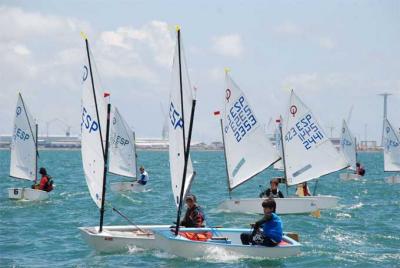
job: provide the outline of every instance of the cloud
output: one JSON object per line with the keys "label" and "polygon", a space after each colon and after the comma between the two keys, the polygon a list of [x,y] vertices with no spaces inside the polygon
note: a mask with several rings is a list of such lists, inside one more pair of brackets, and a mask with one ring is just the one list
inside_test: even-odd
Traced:
{"label": "cloud", "polygon": [[335,42],[330,38],[328,37],[323,37],[319,38],[319,43],[320,47],[327,49],[334,49],[336,46]]}
{"label": "cloud", "polygon": [[314,29],[310,29],[310,27],[305,27],[295,23],[291,22],[285,22],[272,28],[273,32],[280,36],[288,38],[301,38],[302,43],[305,40],[310,41],[314,44],[318,44],[321,48],[330,50],[335,48],[336,44],[335,40],[331,37],[324,36],[324,33],[319,32]]}
{"label": "cloud", "polygon": [[229,34],[231,35],[226,35],[213,38],[213,49],[216,53],[224,56],[233,57],[239,57],[241,56],[243,52],[243,48],[242,39],[240,35],[238,34]]}
{"label": "cloud", "polygon": [[304,34],[304,30],[298,25],[293,23],[294,22],[286,22],[284,23],[279,25],[273,28],[273,31],[276,33],[284,35],[299,36]]}
{"label": "cloud", "polygon": [[138,27],[128,26],[120,26],[113,30],[104,31],[92,27],[88,22],[70,17],[49,15],[38,12],[27,11],[20,8],[1,6],[0,11],[0,55],[2,61],[0,68],[0,79],[3,85],[0,95],[0,133],[10,133],[12,126],[12,118],[18,91],[22,93],[27,104],[35,117],[39,119],[41,127],[40,134],[44,131],[45,122],[57,118],[73,123],[72,130],[76,135],[79,131],[79,120],[81,92],[80,76],[83,59],[86,55],[84,43],[80,37],[80,31],[84,30],[89,37],[90,45],[93,56],[93,62],[99,70],[99,78],[111,92],[118,92],[113,99],[120,99],[120,106],[131,107],[130,100],[139,98],[148,105],[152,103],[155,93],[165,92],[169,87],[161,82],[168,81],[174,46],[175,43],[166,23],[159,21],[151,21]]}
{"label": "cloud", "polygon": [[15,45],[13,49],[16,54],[21,55],[23,56],[28,55],[31,53],[29,49],[26,46],[22,45]]}

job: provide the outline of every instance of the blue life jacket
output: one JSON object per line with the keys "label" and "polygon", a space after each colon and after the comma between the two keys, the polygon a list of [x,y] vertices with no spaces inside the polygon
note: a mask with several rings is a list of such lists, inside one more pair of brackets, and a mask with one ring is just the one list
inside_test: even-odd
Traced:
{"label": "blue life jacket", "polygon": [[277,214],[273,213],[272,214],[272,219],[267,222],[266,222],[261,226],[263,230],[263,234],[267,237],[273,240],[278,243],[281,242],[283,234],[283,229],[282,222],[280,218]]}

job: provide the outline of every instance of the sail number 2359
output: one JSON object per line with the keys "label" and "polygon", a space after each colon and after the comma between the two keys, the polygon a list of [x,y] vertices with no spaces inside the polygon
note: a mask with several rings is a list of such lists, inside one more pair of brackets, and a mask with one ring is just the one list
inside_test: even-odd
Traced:
{"label": "sail number 2359", "polygon": [[227,126],[225,128],[225,133],[227,133],[229,129],[231,129],[237,142],[239,142],[245,137],[247,133],[251,131],[257,123],[257,121],[245,99],[244,96],[240,96],[233,104],[230,108],[227,114],[227,118],[228,122]]}

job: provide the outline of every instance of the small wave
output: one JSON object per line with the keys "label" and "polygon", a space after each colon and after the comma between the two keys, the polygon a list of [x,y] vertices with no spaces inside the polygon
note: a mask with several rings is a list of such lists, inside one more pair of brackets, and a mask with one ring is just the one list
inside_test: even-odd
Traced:
{"label": "small wave", "polygon": [[348,208],[351,209],[358,209],[363,207],[365,205],[361,202],[360,202]]}
{"label": "small wave", "polygon": [[338,213],[336,216],[336,218],[342,219],[340,218],[347,218],[345,219],[351,218],[351,215],[347,213]]}
{"label": "small wave", "polygon": [[154,256],[158,258],[165,259],[169,259],[178,258],[178,256],[171,254],[168,253],[164,251],[155,250],[154,252]]}
{"label": "small wave", "polygon": [[132,198],[131,197],[124,194],[122,194],[120,195],[124,197],[133,203],[139,204],[144,203],[142,201],[138,200],[136,200]]}
{"label": "small wave", "polygon": [[133,246],[129,246],[128,249],[128,253],[131,254],[132,254],[145,251],[145,249],[139,247]]}
{"label": "small wave", "polygon": [[221,263],[219,262],[230,263],[235,263],[239,261],[244,256],[236,255],[235,255],[230,252],[225,250],[225,249],[218,247],[209,247],[206,251],[206,256],[202,258],[197,258],[200,260],[216,263],[215,262]]}

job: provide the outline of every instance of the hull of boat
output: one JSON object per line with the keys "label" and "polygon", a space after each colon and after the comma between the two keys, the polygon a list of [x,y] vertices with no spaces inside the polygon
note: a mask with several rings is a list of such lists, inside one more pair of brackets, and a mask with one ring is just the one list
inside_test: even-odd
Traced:
{"label": "hull of boat", "polygon": [[361,176],[357,174],[353,173],[341,173],[339,176],[341,180],[356,180],[360,179]]}
{"label": "hull of boat", "polygon": [[[318,195],[310,197],[315,200],[316,207],[319,209],[329,209],[337,207],[340,198],[336,196],[324,195]],[[303,197],[306,198],[310,198],[308,197]]]}
{"label": "hull of boat", "polygon": [[[250,245],[242,245],[240,238],[240,234],[244,232],[250,232],[250,229],[217,228],[219,229],[202,228],[194,229],[185,228],[185,231],[194,232],[213,232],[213,238],[206,241],[198,241],[190,240],[180,235],[175,236],[173,232],[167,230],[155,231],[155,237],[159,244],[161,250],[180,257],[192,259],[195,258],[218,258],[220,256],[228,256],[240,258],[268,258],[266,259],[283,258],[298,255],[300,252],[301,244],[286,236],[284,236],[284,242],[275,247],[270,247]],[[214,236],[225,239],[215,239]]]}
{"label": "hull of boat", "polygon": [[396,184],[400,183],[400,176],[388,176],[390,177],[386,177],[385,180],[386,183],[395,184]]}
{"label": "hull of boat", "polygon": [[94,227],[79,227],[80,233],[87,244],[98,252],[108,253],[121,252],[126,252],[133,248],[148,249],[158,249],[154,234],[154,230],[169,230],[170,225],[142,225],[136,226],[130,225],[132,226],[104,226],[101,233],[98,232],[99,228],[98,226]]}
{"label": "hull of boat", "polygon": [[8,191],[9,199],[17,200],[34,201],[41,201],[45,200],[49,198],[49,194],[48,192],[36,189],[26,188],[27,187],[23,188],[8,188]]}
{"label": "hull of boat", "polygon": [[[299,197],[297,198],[275,198],[277,206],[276,210],[277,214],[303,214],[310,213],[317,210],[318,208],[316,205],[316,200],[312,198],[305,198]],[[261,198],[247,198],[243,199],[234,199],[226,200],[218,206],[218,209],[222,210],[226,212],[245,213],[251,213],[264,214],[263,209],[261,205],[265,199]]]}
{"label": "hull of boat", "polygon": [[136,182],[114,182],[116,183],[111,183],[110,186],[111,191],[116,192],[127,191],[138,192],[142,192],[146,190],[146,186],[144,185],[142,185]]}

